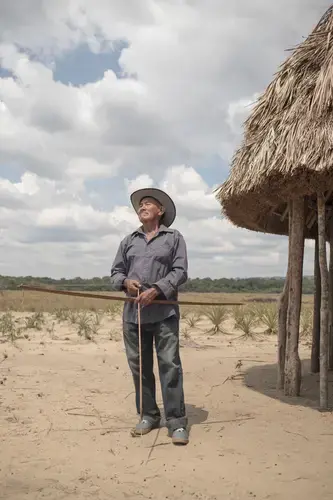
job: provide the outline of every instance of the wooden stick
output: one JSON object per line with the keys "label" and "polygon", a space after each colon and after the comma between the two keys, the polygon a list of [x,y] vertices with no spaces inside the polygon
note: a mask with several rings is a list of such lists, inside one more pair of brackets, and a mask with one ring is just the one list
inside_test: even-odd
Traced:
{"label": "wooden stick", "polygon": [[329,295],[329,278],[327,262],[326,247],[326,225],[325,202],[325,197],[318,193],[317,201],[318,205],[318,232],[319,254],[319,258],[321,278],[321,293],[320,330],[320,409],[327,409],[328,405],[328,317]]}
{"label": "wooden stick", "polygon": [[315,289],[314,294],[313,317],[312,344],[311,353],[311,373],[319,373],[320,370],[319,365],[320,339],[320,315],[321,293],[321,281],[319,259],[318,234],[317,233],[315,241],[314,262],[314,279]]}
{"label": "wooden stick", "polygon": [[[142,364],[142,342],[141,319],[141,305],[139,302],[137,305],[138,328],[138,339],[139,361],[139,395],[140,417],[140,423],[142,423],[143,415],[143,386],[142,371],[143,373]],[[143,435],[143,430],[141,426],[141,439]],[[138,298],[140,294],[140,290],[139,288],[137,295]],[[142,439],[141,442],[142,444]]]}
{"label": "wooden stick", "polygon": [[329,354],[328,355],[328,370],[331,371],[333,370],[333,217],[331,216],[329,220],[329,241],[330,249],[329,272],[329,327],[328,332],[329,330],[328,350]]}
{"label": "wooden stick", "polygon": [[[108,295],[104,295],[96,294],[85,292],[79,292],[63,290],[57,290],[44,287],[39,287],[27,285],[20,285],[19,289],[22,289],[46,293],[50,293],[64,295],[86,298],[102,299],[106,300],[126,302],[132,302],[136,301],[136,297],[123,297]],[[158,304],[183,305],[213,306],[238,306],[245,305],[241,302],[206,302],[184,301],[158,300],[154,300],[153,303]]]}
{"label": "wooden stick", "polygon": [[[138,308],[138,333],[139,355],[139,383],[140,415],[140,421],[142,420],[143,416],[143,392],[142,388],[143,384],[142,377],[142,344],[141,323],[141,304],[139,303],[137,304]],[[138,290],[138,298],[140,294],[140,290]]]}

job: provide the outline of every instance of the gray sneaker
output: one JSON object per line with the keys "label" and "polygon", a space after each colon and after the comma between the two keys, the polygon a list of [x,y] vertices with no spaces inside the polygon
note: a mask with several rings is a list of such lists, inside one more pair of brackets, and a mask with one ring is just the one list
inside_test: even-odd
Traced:
{"label": "gray sneaker", "polygon": [[179,428],[170,433],[169,431],[169,437],[173,438],[172,439],[173,444],[178,445],[187,445],[189,441],[189,434],[186,428]]}
{"label": "gray sneaker", "polygon": [[139,436],[147,434],[153,430],[154,429],[159,427],[160,423],[160,421],[152,421],[146,418],[143,418],[135,427],[130,433],[134,436]]}

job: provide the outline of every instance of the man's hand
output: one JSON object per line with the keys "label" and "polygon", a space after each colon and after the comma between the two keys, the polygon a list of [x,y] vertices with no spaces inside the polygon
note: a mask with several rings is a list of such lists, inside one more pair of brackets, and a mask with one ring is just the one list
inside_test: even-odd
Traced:
{"label": "man's hand", "polygon": [[139,282],[136,280],[125,279],[124,284],[125,287],[128,293],[132,296],[137,296],[139,290],[141,286]]}
{"label": "man's hand", "polygon": [[138,303],[143,306],[147,306],[151,304],[155,298],[159,295],[159,293],[156,288],[150,288],[139,295],[135,302]]}

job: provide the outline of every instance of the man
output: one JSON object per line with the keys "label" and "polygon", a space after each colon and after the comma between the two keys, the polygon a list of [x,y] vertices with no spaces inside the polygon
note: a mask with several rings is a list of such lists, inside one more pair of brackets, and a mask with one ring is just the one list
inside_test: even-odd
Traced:
{"label": "man", "polygon": [[155,388],[155,379],[153,371],[153,341],[155,340],[165,417],[168,434],[174,444],[187,444],[189,440],[183,390],[183,375],[179,349],[179,305],[151,303],[156,299],[176,301],[178,297],[178,287],[187,281],[187,251],[185,241],[179,231],[170,228],[176,216],[175,204],[166,193],[158,189],[147,188],[138,190],[131,195],[131,201],[141,223],[140,227],[122,240],[111,269],[111,280],[115,289],[125,291],[128,296],[136,297],[135,301],[125,303],[123,314],[123,326],[124,342],[129,366],[133,376],[136,395],[136,411],[140,415],[140,396],[138,320],[138,305],[141,309],[142,355],[142,397],[143,417],[136,426],[134,432],[139,435],[146,434],[159,426],[161,418],[160,411],[156,403]]}

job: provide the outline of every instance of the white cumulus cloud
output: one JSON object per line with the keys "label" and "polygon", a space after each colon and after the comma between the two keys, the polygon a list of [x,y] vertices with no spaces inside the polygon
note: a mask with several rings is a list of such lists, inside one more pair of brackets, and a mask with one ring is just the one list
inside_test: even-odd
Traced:
{"label": "white cumulus cloud", "polygon": [[[237,229],[221,218],[214,190],[225,178],[231,156],[241,139],[242,125],[254,101],[268,84],[277,68],[286,56],[285,50],[306,37],[330,3],[322,0],[281,0],[278,4],[262,0],[233,2],[225,0],[189,1],[163,0],[121,1],[93,0],[23,1],[14,0],[0,4],[0,209],[1,223],[0,240],[2,273],[62,276],[107,275],[120,239],[139,224],[129,202],[130,192],[141,187],[153,186],[165,189],[175,200],[178,216],[175,224],[183,233],[188,244],[191,276],[243,276],[284,274],[286,265],[286,239]],[[124,43],[117,68],[104,66],[97,78],[88,63],[71,68],[83,82],[73,85],[55,75],[60,61],[83,50],[112,58],[120,40]],[[305,272],[311,273],[313,245],[309,242],[306,246]],[[212,166],[212,158],[218,158],[221,169]]]}

